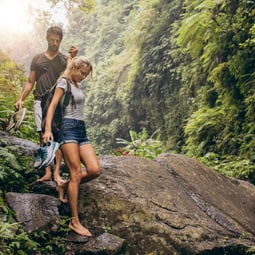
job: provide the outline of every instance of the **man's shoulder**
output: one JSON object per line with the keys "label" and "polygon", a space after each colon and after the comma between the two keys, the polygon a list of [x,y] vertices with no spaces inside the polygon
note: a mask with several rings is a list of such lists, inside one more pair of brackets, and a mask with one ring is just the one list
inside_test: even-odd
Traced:
{"label": "man's shoulder", "polygon": [[58,58],[66,62],[67,60],[67,56],[60,52],[57,56]]}
{"label": "man's shoulder", "polygon": [[45,58],[44,52],[40,53],[39,53],[34,56],[32,61],[35,62],[36,62],[40,59],[43,58]]}
{"label": "man's shoulder", "polygon": [[37,54],[33,57],[35,58],[44,57],[46,55],[44,54],[46,53],[42,52]]}
{"label": "man's shoulder", "polygon": [[[36,56],[35,54],[33,58],[38,58],[42,57],[46,58],[45,53],[46,52],[40,52],[42,53],[37,53]],[[62,58],[67,59],[67,56],[60,52],[59,52],[56,57],[58,58]]]}

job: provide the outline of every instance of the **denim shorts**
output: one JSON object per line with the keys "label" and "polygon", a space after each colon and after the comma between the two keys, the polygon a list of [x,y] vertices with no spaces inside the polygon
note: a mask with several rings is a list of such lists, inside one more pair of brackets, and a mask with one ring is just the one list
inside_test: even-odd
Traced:
{"label": "denim shorts", "polygon": [[75,143],[79,145],[86,144],[90,144],[90,142],[87,136],[86,128],[85,123],[83,120],[79,120],[67,118],[64,118],[62,124],[61,129],[59,135],[59,141],[60,145],[64,144],[65,143]]}

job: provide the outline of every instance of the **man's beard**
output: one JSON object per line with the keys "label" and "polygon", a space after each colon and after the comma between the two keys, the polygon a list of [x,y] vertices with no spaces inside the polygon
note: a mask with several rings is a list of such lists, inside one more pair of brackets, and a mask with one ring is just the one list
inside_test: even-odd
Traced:
{"label": "man's beard", "polygon": [[49,46],[49,50],[53,52],[56,52],[58,49],[58,47],[56,46]]}

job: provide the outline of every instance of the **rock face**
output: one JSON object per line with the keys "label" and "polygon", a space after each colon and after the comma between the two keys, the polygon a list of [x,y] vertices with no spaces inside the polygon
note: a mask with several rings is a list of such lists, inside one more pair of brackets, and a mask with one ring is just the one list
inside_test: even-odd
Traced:
{"label": "rock face", "polygon": [[6,199],[9,205],[16,213],[16,217],[18,222],[22,223],[25,231],[29,233],[38,230],[44,230],[50,232],[57,230],[59,215],[58,206],[59,208],[60,202],[58,199],[51,196],[46,195],[28,194],[23,194],[10,192],[6,194]]}
{"label": "rock face", "polygon": [[128,244],[126,254],[226,254],[229,250],[234,252],[229,254],[243,254],[243,250],[255,245],[255,187],[250,184],[226,177],[211,170],[200,163],[185,156],[172,154],[163,154],[154,161],[133,157],[118,157],[106,156],[101,158],[101,162],[103,173],[101,177],[90,183],[81,186],[80,199],[80,211],[84,222],[90,229],[96,232],[106,229],[126,240]]}
{"label": "rock face", "polygon": [[25,155],[28,156],[33,156],[35,152],[35,151],[38,147],[38,145],[28,140],[20,138],[14,136],[10,136],[7,132],[1,131],[0,132],[0,147],[12,146],[13,150],[14,151],[19,152],[17,153],[21,156]]}
{"label": "rock face", "polygon": [[[82,254],[163,255],[185,255],[189,254],[206,255],[226,255],[244,255],[249,248],[255,246],[255,187],[249,183],[226,177],[213,171],[197,161],[183,155],[171,154],[163,154],[155,160],[151,160],[127,156],[118,157],[112,156],[99,157],[102,169],[102,174],[97,180],[81,185],[79,196],[79,209],[81,221],[97,238],[84,244],[74,244],[72,254]],[[112,243],[112,237],[118,236],[120,240],[115,239],[116,246],[112,245],[111,250],[105,246],[103,241]],[[46,196],[43,211],[48,204],[48,199],[53,201],[51,196]],[[28,208],[26,218],[30,220],[32,216]],[[125,249],[119,250],[125,240]],[[58,208],[58,203],[54,204],[50,206]]]}

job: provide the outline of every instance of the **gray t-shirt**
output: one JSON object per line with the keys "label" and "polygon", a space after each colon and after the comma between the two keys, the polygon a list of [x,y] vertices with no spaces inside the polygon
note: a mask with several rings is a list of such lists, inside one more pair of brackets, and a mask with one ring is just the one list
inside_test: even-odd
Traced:
{"label": "gray t-shirt", "polygon": [[[82,90],[79,88],[70,83],[71,85],[71,91],[73,95],[74,99],[75,105],[72,105],[72,100],[70,99],[69,103],[66,107],[65,109],[63,118],[68,118],[80,120],[84,120],[84,110],[85,98]],[[62,78],[60,78],[57,83],[57,88],[62,88],[66,93],[67,89],[67,83],[66,79]],[[63,103],[64,97],[63,95],[61,102],[62,105]]]}
{"label": "gray t-shirt", "polygon": [[55,57],[51,60],[46,57],[44,52],[40,54],[36,55],[32,60],[30,69],[31,71],[35,71],[36,77],[36,88],[33,93],[34,93],[34,99],[37,100],[41,100],[42,96],[55,84],[58,78],[65,69],[66,67],[67,57],[60,53]]}

